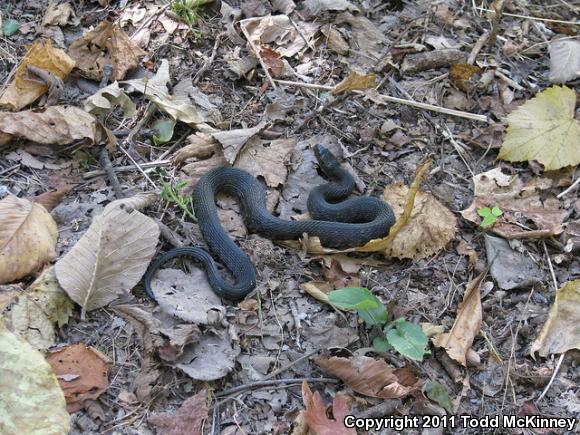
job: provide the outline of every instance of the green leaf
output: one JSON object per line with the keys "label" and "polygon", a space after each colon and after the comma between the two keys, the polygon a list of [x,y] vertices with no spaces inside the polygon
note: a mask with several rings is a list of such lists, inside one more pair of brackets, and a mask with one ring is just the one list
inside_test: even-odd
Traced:
{"label": "green leaf", "polygon": [[495,207],[492,209],[486,207],[484,208],[479,208],[477,211],[478,215],[484,218],[480,225],[480,226],[484,228],[492,225],[496,222],[497,218],[503,213],[499,207]]}
{"label": "green leaf", "polygon": [[501,216],[503,214],[502,210],[498,207],[493,207],[491,211],[491,215],[492,214],[497,217]]}
{"label": "green leaf", "polygon": [[427,397],[432,400],[438,404],[446,410],[448,414],[453,414],[453,406],[451,400],[447,391],[443,385],[435,381],[428,381],[424,387],[424,391]]}
{"label": "green leaf", "polygon": [[373,347],[376,351],[380,353],[384,353],[388,352],[391,348],[392,347],[386,339],[378,336],[373,339]]}
{"label": "green leaf", "polygon": [[19,29],[20,28],[20,24],[15,20],[13,19],[9,19],[5,21],[4,22],[2,26],[2,32],[4,36],[9,37],[16,33]]}
{"label": "green leaf", "polygon": [[153,127],[157,133],[153,136],[154,144],[158,145],[166,143],[170,141],[173,135],[175,123],[175,120],[170,118],[168,119],[161,119],[156,122]]}
{"label": "green leaf", "polygon": [[394,322],[394,328],[388,329],[385,332],[388,341],[400,354],[411,359],[420,361],[424,358],[422,357],[430,352],[426,349],[428,342],[428,338],[424,333],[422,329],[419,325],[409,322],[404,319],[399,319]]}
{"label": "green leaf", "polygon": [[486,208],[480,208],[477,210],[477,214],[480,216],[485,218],[491,214],[491,210],[489,208],[485,207]]}
{"label": "green leaf", "polygon": [[387,312],[385,307],[377,297],[371,293],[368,289],[364,288],[350,287],[352,288],[344,288],[333,291],[329,293],[329,303],[343,309],[353,309],[357,310],[357,314],[363,319],[368,326],[385,323],[387,320]]}

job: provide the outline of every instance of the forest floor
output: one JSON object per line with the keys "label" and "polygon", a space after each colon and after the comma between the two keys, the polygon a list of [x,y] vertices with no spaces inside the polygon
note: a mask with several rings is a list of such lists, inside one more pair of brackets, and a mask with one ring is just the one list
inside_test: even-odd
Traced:
{"label": "forest floor", "polygon": [[[21,139],[0,147],[0,198],[8,194],[30,199],[55,190],[49,207],[58,229],[55,260],[58,282],[74,261],[66,256],[111,201],[143,192],[163,192],[139,211],[161,226],[161,236],[152,242],[149,259],[176,246],[205,245],[188,201],[192,185],[211,168],[229,164],[249,171],[266,185],[269,209],[286,220],[305,214],[308,192],[323,181],[311,148],[318,142],[329,147],[356,178],[358,194],[386,198],[400,219],[407,189],[428,160],[410,220],[386,252],[331,253],[307,239],[290,248],[247,232],[236,201],[225,196],[218,201],[222,226],[252,259],[258,274],[257,289],[239,304],[219,299],[211,290],[202,270],[176,260],[152,280],[157,302],[147,299],[140,280],[94,309],[78,303],[50,340],[31,344],[46,354],[76,343],[97,351],[106,368],[105,375],[84,370],[85,385],[74,385],[77,398],[68,397],[72,433],[174,434],[355,433],[333,420],[347,414],[363,417],[440,416],[441,420],[422,419],[423,428],[408,427],[403,433],[483,433],[445,415],[494,416],[578,417],[580,410],[578,334],[578,299],[571,301],[567,321],[553,314],[565,342],[577,343],[568,350],[542,353],[550,332],[542,330],[559,289],[580,279],[580,205],[577,168],[572,164],[550,172],[534,159],[498,160],[498,153],[507,133],[507,115],[552,85],[559,66],[550,63],[555,39],[578,42],[580,3],[572,1],[388,1],[258,0],[219,2],[188,10],[188,0],[166,3],[150,1],[0,1],[3,21],[18,22],[19,30],[0,39],[0,82],[6,90],[31,43],[47,39],[77,62],[51,104],[56,107],[73,106],[92,112],[116,138],[63,141],[39,145],[29,133],[15,132]],[[429,353],[415,360],[395,350],[377,352],[372,341],[383,333],[378,326],[368,327],[354,311],[342,311],[312,295],[346,287],[367,288],[386,306],[390,321],[400,318],[417,325],[430,337]],[[111,45],[101,48],[82,34],[108,21]],[[107,142],[109,158],[118,178],[117,192],[98,161]],[[126,92],[110,90],[111,108],[93,96],[116,79]],[[573,433],[565,429],[499,428],[494,433]],[[483,228],[478,210],[501,208],[494,224]],[[107,82],[101,84],[105,62],[115,67]],[[35,280],[30,276],[18,280],[20,293]],[[335,86],[357,71],[360,82]],[[396,429],[372,429],[368,433],[397,433]],[[8,302],[0,304],[6,318],[11,308]],[[578,77],[566,81],[570,89],[579,83]],[[38,100],[17,111],[40,106]],[[143,273],[148,261],[135,266]]]}

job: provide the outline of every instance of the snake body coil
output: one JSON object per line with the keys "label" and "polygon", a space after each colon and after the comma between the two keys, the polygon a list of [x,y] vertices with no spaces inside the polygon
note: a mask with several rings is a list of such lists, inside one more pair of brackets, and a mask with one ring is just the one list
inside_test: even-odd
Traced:
{"label": "snake body coil", "polygon": [[353,177],[341,167],[334,155],[321,145],[315,145],[315,153],[320,166],[327,176],[335,181],[313,188],[308,199],[308,210],[315,220],[303,221],[288,221],[275,217],[267,210],[265,200],[265,189],[259,181],[247,172],[236,168],[226,167],[211,170],[200,179],[193,192],[193,202],[201,233],[211,252],[224,264],[234,277],[235,283],[231,284],[222,277],[209,253],[198,247],[185,247],[172,249],[153,261],[144,277],[144,289],[152,300],[151,280],[156,270],[167,261],[178,256],[190,256],[205,268],[210,285],[219,296],[234,300],[243,299],[256,286],[256,271],[248,256],[236,245],[221,226],[215,204],[217,192],[223,192],[233,196],[239,200],[243,217],[248,230],[273,240],[296,240],[305,234],[318,237],[324,247],[341,248],[361,246],[370,240],[385,237],[396,220],[388,203],[375,198],[361,197],[344,200],[354,190],[355,184]]}

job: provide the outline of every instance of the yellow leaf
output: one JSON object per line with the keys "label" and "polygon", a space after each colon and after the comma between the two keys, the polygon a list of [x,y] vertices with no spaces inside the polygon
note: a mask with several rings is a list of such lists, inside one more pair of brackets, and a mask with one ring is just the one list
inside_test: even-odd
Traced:
{"label": "yellow leaf", "polygon": [[26,69],[27,65],[32,65],[50,72],[61,79],[63,79],[68,75],[75,65],[74,60],[69,57],[63,50],[52,47],[50,43],[40,43],[36,42],[31,46],[15,73],[14,79],[10,84],[0,99],[0,105],[5,106],[13,110],[18,110],[30,104],[47,91],[47,85],[26,79]]}
{"label": "yellow leaf", "polygon": [[17,280],[39,269],[55,257],[55,248],[57,236],[57,227],[53,219],[43,206],[13,196],[9,196],[0,201],[0,284]]}
{"label": "yellow leaf", "polygon": [[551,308],[546,321],[538,337],[532,345],[530,352],[532,356],[538,351],[540,356],[546,356],[555,353],[562,353],[572,349],[580,350],[580,280],[574,280],[567,283],[557,291],[554,303]]}
{"label": "yellow leaf", "polygon": [[509,125],[505,139],[499,154],[498,158],[513,162],[531,160],[535,160],[544,165],[546,170],[556,170],[568,166],[580,164],[580,122],[574,119],[576,96],[575,92],[566,86],[561,87],[555,86],[540,93],[534,98],[524,104],[507,117]]}
{"label": "yellow leaf", "polygon": [[348,91],[359,90],[363,90],[374,87],[376,84],[376,74],[370,74],[362,75],[355,72],[351,72],[348,77],[338,84],[335,87],[331,92],[335,95]]}
{"label": "yellow leaf", "polygon": [[25,434],[36,435],[51,434],[56,435],[69,433],[69,415],[66,409],[65,399],[56,377],[50,366],[39,352],[35,350],[26,342],[11,332],[0,322],[0,429],[3,434]]}

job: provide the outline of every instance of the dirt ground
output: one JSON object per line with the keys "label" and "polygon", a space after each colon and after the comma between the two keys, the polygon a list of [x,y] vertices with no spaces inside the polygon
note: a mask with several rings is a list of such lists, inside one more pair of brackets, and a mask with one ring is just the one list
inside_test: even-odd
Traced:
{"label": "dirt ground", "polygon": [[[578,350],[533,359],[529,352],[554,303],[556,289],[580,277],[577,253],[565,251],[567,232],[555,232],[544,237],[517,237],[507,245],[516,258],[506,269],[488,270],[498,236],[461,216],[474,200],[474,176],[496,168],[529,184],[545,175],[540,163],[497,161],[498,150],[506,133],[506,115],[550,85],[549,41],[557,35],[578,37],[578,26],[564,23],[578,20],[580,3],[572,1],[506,1],[494,44],[485,43],[474,58],[479,71],[467,81],[450,77],[450,65],[465,62],[480,40],[495,25],[485,10],[493,6],[488,1],[374,1],[334,2],[310,15],[301,1],[292,13],[280,9],[293,2],[258,0],[200,7],[194,34],[183,21],[171,34],[157,19],[168,14],[146,15],[157,3],[148,1],[70,2],[75,17],[58,26],[41,25],[48,3],[42,0],[24,2],[0,0],[2,17],[19,21],[20,32],[0,40],[0,83],[9,84],[13,70],[34,40],[51,37],[55,47],[66,49],[86,31],[108,18],[121,22],[127,35],[148,28],[147,38],[137,38],[145,54],[124,79],[138,79],[156,72],[165,58],[169,62],[170,88],[185,79],[192,79],[221,117],[211,126],[222,131],[250,128],[267,121],[253,144],[256,174],[268,185],[269,208],[286,218],[304,213],[304,198],[320,177],[312,163],[312,145],[323,142],[342,154],[342,162],[350,165],[363,194],[379,197],[393,183],[411,184],[421,163],[432,160],[420,187],[449,211],[454,231],[441,248],[423,257],[387,258],[379,254],[319,255],[283,246],[246,232],[235,201],[225,198],[219,201],[222,224],[254,262],[259,277],[256,291],[240,304],[215,299],[188,299],[174,289],[192,292],[207,286],[203,273],[178,261],[155,278],[153,287],[164,295],[157,304],[146,297],[141,282],[128,294],[107,306],[87,312],[84,321],[77,305],[67,324],[59,328],[55,346],[84,343],[110,358],[107,389],[71,416],[71,434],[210,433],[214,434],[305,433],[302,380],[329,405],[339,392],[347,399],[350,414],[364,417],[446,415],[443,407],[422,393],[428,380],[442,384],[452,401],[455,414],[479,417],[498,415],[577,417],[580,412]],[[106,175],[86,176],[102,169],[98,159],[101,145],[50,147],[15,141],[0,149],[0,190],[28,198],[69,185],[69,191],[51,212],[59,228],[56,259],[62,259],[116,194]],[[392,350],[378,354],[371,345],[378,330],[366,327],[353,312],[342,312],[312,297],[303,284],[318,281],[332,288],[366,287],[389,307],[390,312],[411,322],[452,328],[468,285],[484,271],[481,287],[482,322],[471,347],[479,360],[460,365],[432,343],[423,361],[411,360]],[[171,141],[160,145],[153,140],[155,120],[168,118],[162,108],[147,114],[152,105],[141,93],[131,94],[137,110],[128,117],[119,108],[99,118],[117,136],[120,147],[109,153],[113,168],[129,167],[116,173],[126,197],[183,180],[192,183],[210,167],[226,163],[221,151],[170,162],[182,146],[202,143],[207,127],[177,122]],[[314,362],[319,356],[365,356],[385,361],[392,368],[406,368],[420,383],[411,394],[388,398],[361,394]],[[270,81],[240,29],[239,20],[269,15],[288,14],[296,25],[316,25],[316,32],[300,26],[307,43],[292,55],[269,62]],[[197,226],[172,202],[160,200],[141,212],[163,224],[157,254],[180,244],[205,246]],[[361,91],[333,94],[321,86],[299,86],[294,82],[333,87],[355,70],[375,74],[377,93],[488,117],[488,122],[392,102],[381,103]],[[207,415],[201,428],[164,429],[150,422],[163,413],[175,413],[189,397],[207,392]],[[59,103],[82,107],[86,98],[98,91],[99,83],[74,70],[65,80]],[[578,186],[559,200],[562,225],[579,220]],[[553,189],[540,194],[541,201],[566,189],[580,174],[570,167],[552,173]],[[404,433],[484,433],[458,425],[452,428],[406,429]],[[529,267],[534,271],[511,286],[501,284],[514,269]],[[573,433],[565,430],[496,429],[494,433]],[[417,218],[429,222],[443,218],[424,206]],[[138,23],[122,19],[130,8],[146,14]],[[175,347],[176,330],[190,334]],[[534,220],[520,220],[527,231],[536,229]],[[331,39],[331,29],[339,31],[342,41]],[[176,314],[181,308],[202,319]],[[10,156],[22,149],[30,159]],[[270,167],[259,159],[280,159]],[[274,34],[268,42],[274,47],[280,35]],[[427,61],[411,57],[430,52]],[[368,433],[396,433],[386,428]],[[127,134],[138,126],[129,142]]]}

